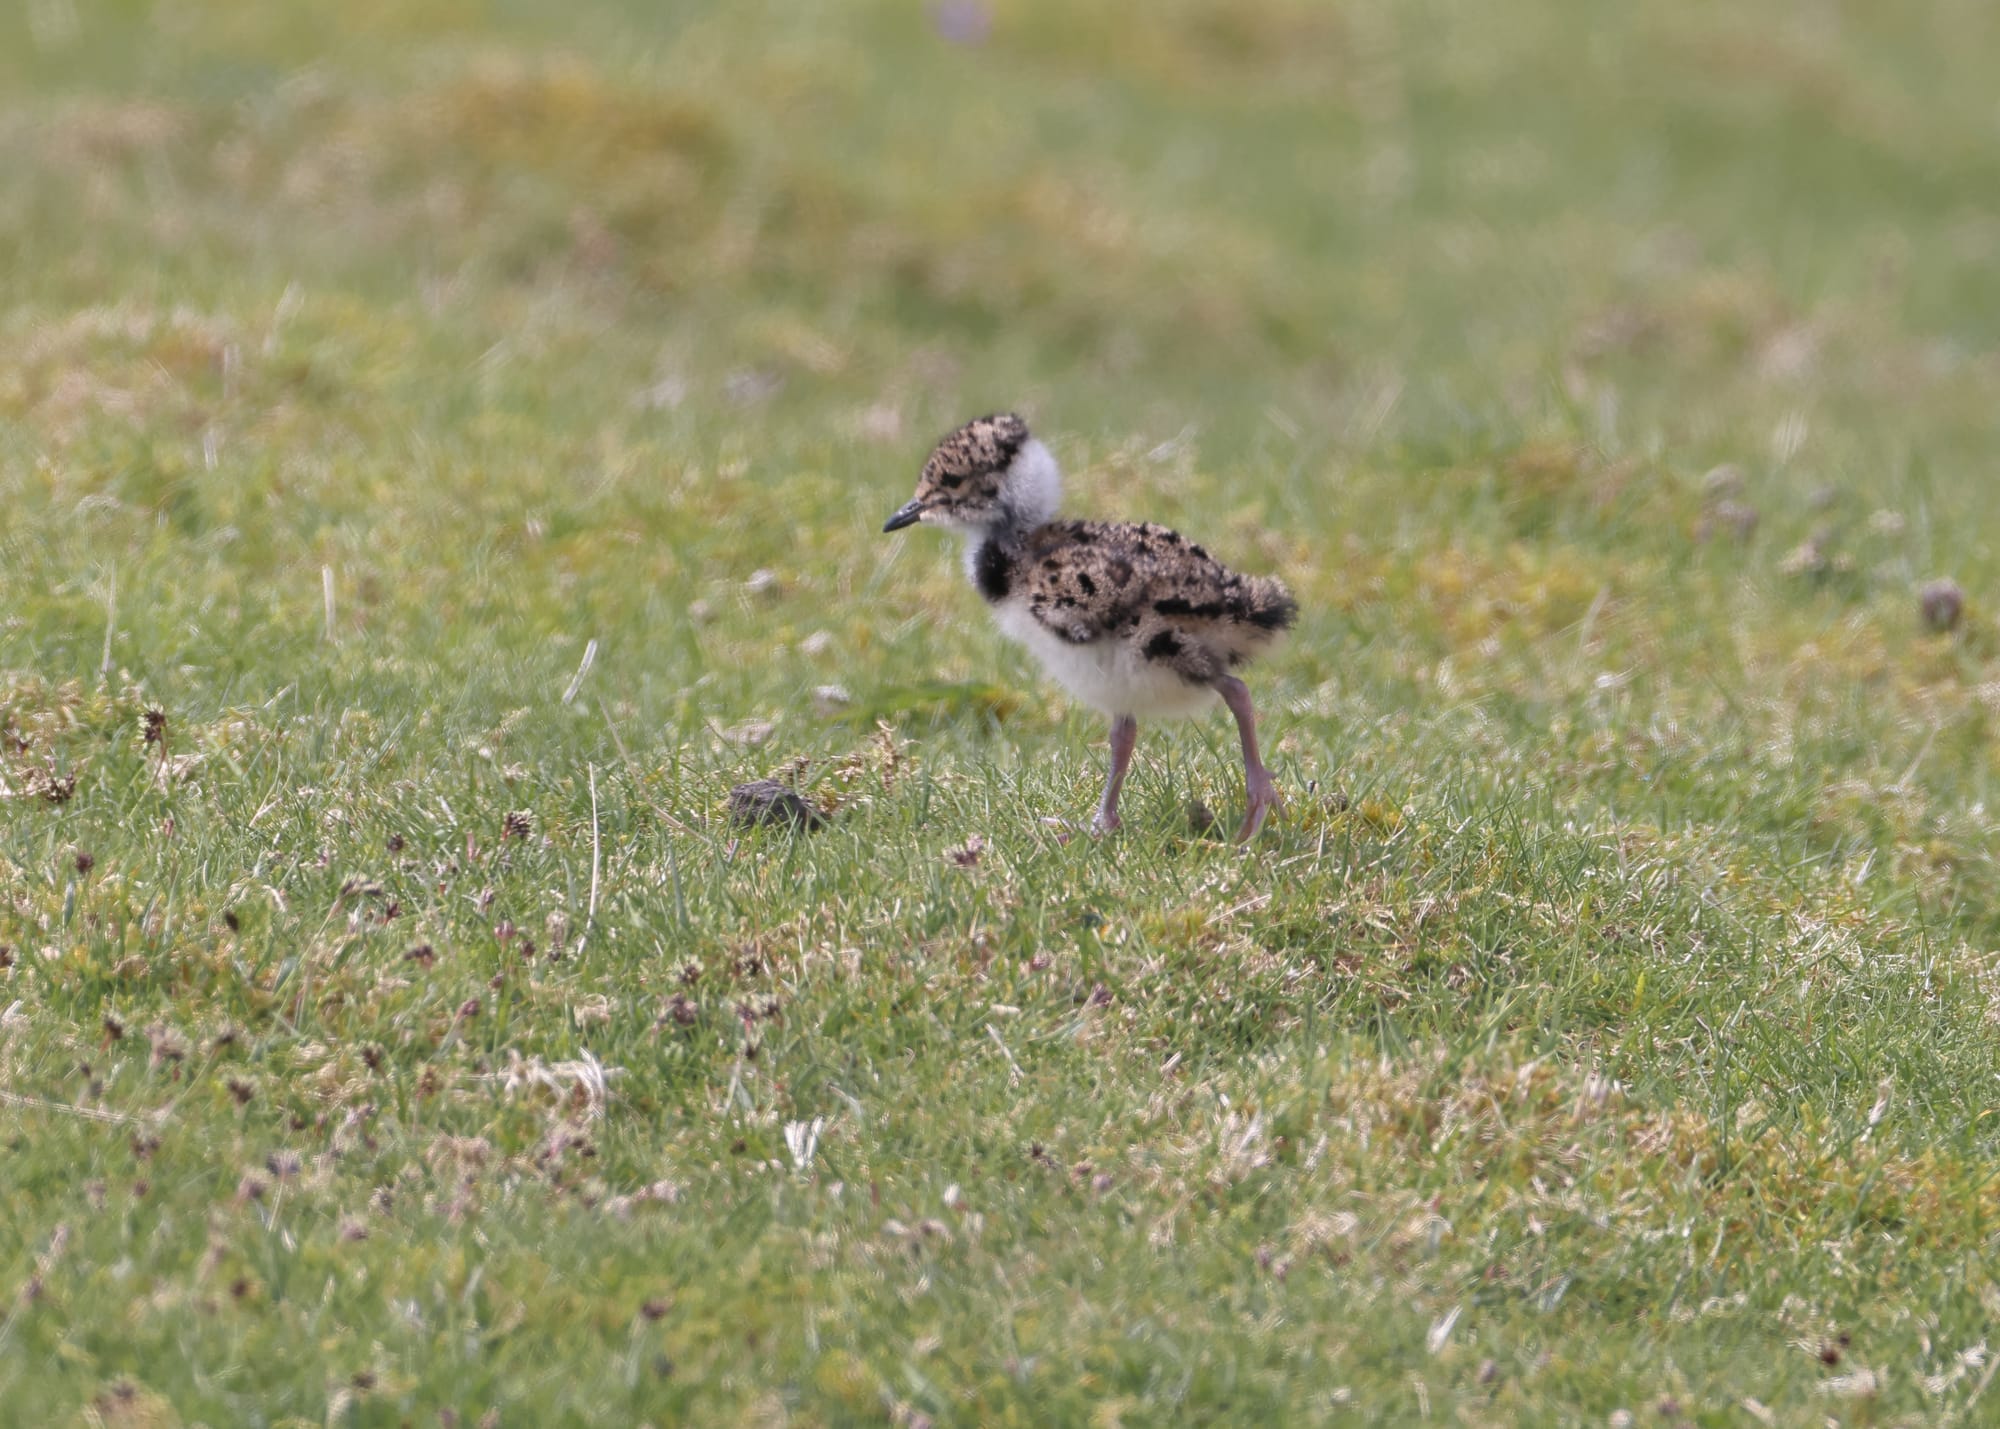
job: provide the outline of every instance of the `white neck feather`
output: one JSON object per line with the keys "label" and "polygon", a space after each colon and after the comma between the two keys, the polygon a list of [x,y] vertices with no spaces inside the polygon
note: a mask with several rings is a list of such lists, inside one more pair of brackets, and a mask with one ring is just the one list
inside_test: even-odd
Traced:
{"label": "white neck feather", "polygon": [[981,548],[992,534],[991,528],[983,526],[962,526],[957,528],[964,539],[963,550],[963,565],[968,580],[978,586],[978,560]]}
{"label": "white neck feather", "polygon": [[1000,500],[1012,523],[1020,530],[1030,530],[1052,520],[1060,504],[1062,481],[1061,471],[1052,453],[1039,439],[1030,439],[1017,453],[1003,481]]}

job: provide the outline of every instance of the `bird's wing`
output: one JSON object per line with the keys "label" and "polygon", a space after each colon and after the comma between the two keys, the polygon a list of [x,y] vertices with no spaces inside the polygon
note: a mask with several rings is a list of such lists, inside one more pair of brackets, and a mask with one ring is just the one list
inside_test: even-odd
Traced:
{"label": "bird's wing", "polygon": [[1246,577],[1224,567],[1203,549],[1170,529],[1152,524],[1061,522],[1042,528],[1031,542],[1023,563],[1030,612],[1039,623],[1072,645],[1124,639],[1145,659],[1170,666],[1192,683],[1206,683],[1246,660],[1293,621],[1297,606],[1282,583],[1270,577]]}
{"label": "bird's wing", "polygon": [[1130,634],[1143,618],[1152,583],[1148,554],[1133,543],[1132,534],[1141,528],[1077,521],[1053,523],[1036,530],[1022,561],[1029,611],[1037,622],[1068,643],[1086,644]]}

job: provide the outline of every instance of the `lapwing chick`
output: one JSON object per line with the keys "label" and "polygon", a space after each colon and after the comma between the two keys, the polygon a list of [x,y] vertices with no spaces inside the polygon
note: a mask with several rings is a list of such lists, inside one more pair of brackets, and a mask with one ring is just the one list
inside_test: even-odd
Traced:
{"label": "lapwing chick", "polygon": [[885,533],[923,522],[964,535],[966,572],[1007,636],[1025,645],[1067,692],[1110,717],[1110,771],[1093,826],[1101,833],[1119,828],[1118,804],[1141,720],[1183,717],[1206,709],[1218,697],[1236,719],[1245,763],[1247,802],[1237,841],[1254,838],[1279,795],[1261,759],[1251,695],[1236,673],[1294,623],[1298,605],[1280,580],[1234,573],[1175,531],[1154,524],[1056,520],[1063,478],[1051,452],[1016,414],[996,414],[970,422],[942,438],[923,466],[914,497],[886,522]]}

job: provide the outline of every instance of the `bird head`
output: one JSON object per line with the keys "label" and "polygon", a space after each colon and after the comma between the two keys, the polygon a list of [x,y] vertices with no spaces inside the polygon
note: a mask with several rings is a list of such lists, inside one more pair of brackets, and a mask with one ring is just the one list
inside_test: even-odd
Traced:
{"label": "bird head", "polygon": [[1059,503],[1061,479],[1058,466],[1046,446],[1032,436],[1024,419],[1009,412],[970,421],[941,439],[923,466],[913,499],[897,510],[883,527],[889,533],[920,522],[970,533],[989,532],[997,528],[1032,529],[1051,519]]}

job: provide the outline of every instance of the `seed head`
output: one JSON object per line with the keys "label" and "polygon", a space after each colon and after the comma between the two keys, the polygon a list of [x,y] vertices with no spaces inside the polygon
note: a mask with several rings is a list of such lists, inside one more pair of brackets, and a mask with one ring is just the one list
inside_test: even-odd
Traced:
{"label": "seed head", "polygon": [[983,836],[975,833],[971,835],[963,846],[949,851],[948,856],[951,862],[962,868],[970,868],[978,865],[985,850],[986,842]]}

